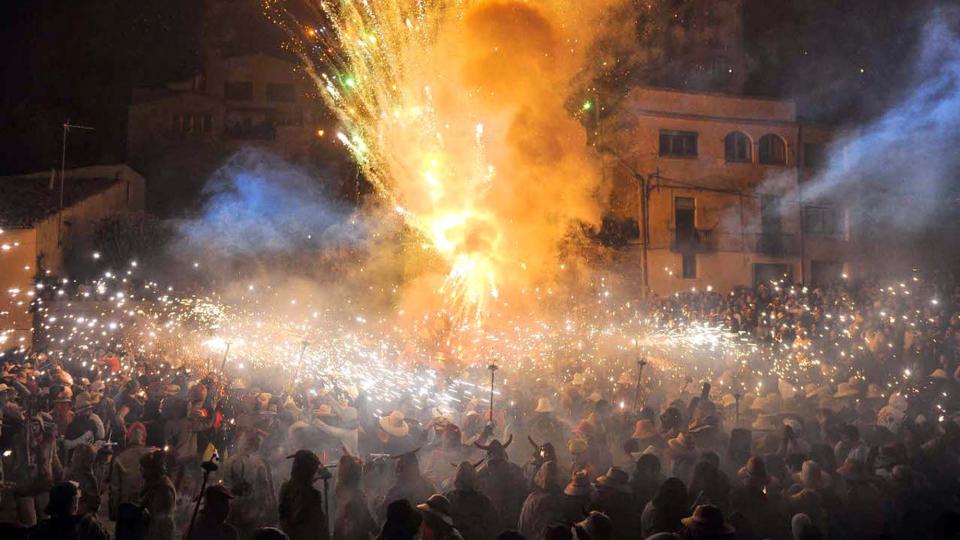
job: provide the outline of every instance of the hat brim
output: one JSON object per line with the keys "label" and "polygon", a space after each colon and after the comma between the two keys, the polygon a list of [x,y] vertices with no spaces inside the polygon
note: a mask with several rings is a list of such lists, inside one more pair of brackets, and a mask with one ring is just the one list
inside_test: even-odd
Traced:
{"label": "hat brim", "polygon": [[686,527],[694,531],[713,534],[727,534],[735,532],[735,529],[727,523],[723,523],[720,528],[709,528],[704,524],[698,521],[692,516],[681,519],[681,523]]}
{"label": "hat brim", "polygon": [[425,503],[421,503],[416,506],[418,510],[429,513],[437,517],[441,520],[448,525],[453,526],[454,524],[452,517],[444,514],[434,509]]}
{"label": "hat brim", "polygon": [[379,427],[388,434],[395,437],[405,437],[409,432],[409,425],[404,421],[401,422],[401,427],[399,428],[390,424],[388,421],[388,417],[382,417],[378,422]]}
{"label": "hat brim", "polygon": [[625,493],[632,493],[632,487],[628,484],[624,484],[618,483],[606,476],[602,476],[597,478],[596,485],[606,487]]}

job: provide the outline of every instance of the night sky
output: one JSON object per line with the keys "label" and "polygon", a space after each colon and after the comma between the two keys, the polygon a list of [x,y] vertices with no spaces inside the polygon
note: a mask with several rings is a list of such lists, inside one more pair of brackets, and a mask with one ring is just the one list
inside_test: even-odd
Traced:
{"label": "night sky", "polygon": [[[59,165],[61,124],[66,120],[98,127],[96,134],[81,134],[71,139],[69,166],[124,161],[126,111],[132,88],[161,85],[166,81],[187,79],[200,68],[200,45],[203,30],[201,0],[98,0],[92,3],[73,0],[7,0],[0,8],[0,34],[6,54],[0,70],[4,90],[0,99],[2,110],[0,174],[49,169]],[[906,89],[910,66],[923,25],[948,3],[925,0],[745,0],[744,27],[748,65],[747,94],[796,98],[804,118],[822,122],[858,122],[877,114]]]}

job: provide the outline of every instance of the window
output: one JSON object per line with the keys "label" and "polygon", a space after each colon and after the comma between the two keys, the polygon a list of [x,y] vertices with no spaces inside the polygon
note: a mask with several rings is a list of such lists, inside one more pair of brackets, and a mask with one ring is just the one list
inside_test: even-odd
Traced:
{"label": "window", "polygon": [[293,84],[285,83],[268,83],[266,87],[266,95],[268,101],[287,102],[291,102],[295,101],[295,92]]}
{"label": "window", "polygon": [[805,143],[803,147],[804,157],[804,166],[808,168],[819,168],[824,164],[825,158],[825,145],[821,144]]}
{"label": "window", "polygon": [[210,114],[206,114],[202,116],[202,131],[205,133],[210,133],[212,130],[212,118]]}
{"label": "window", "polygon": [[674,131],[660,130],[659,151],[660,156],[689,157],[693,157],[697,156],[697,140],[698,134],[694,132]]}
{"label": "window", "polygon": [[732,132],[725,137],[725,157],[727,162],[751,162],[751,144],[749,138],[744,134],[740,132]]}
{"label": "window", "polygon": [[253,83],[249,81],[239,81],[235,82],[225,82],[224,95],[225,99],[239,101],[249,101],[253,99]]}
{"label": "window", "polygon": [[759,162],[762,164],[769,164],[782,165],[786,163],[786,146],[783,139],[775,135],[769,134],[760,138],[759,143]]}
{"label": "window", "polygon": [[682,254],[682,279],[696,279],[697,275],[696,268],[696,254]]}
{"label": "window", "polygon": [[837,208],[825,207],[804,206],[803,211],[803,225],[804,233],[810,237],[823,238],[839,238],[843,236],[843,220],[841,212]]}
{"label": "window", "polygon": [[695,225],[695,199],[688,197],[675,197],[675,237],[677,245],[688,245],[694,243],[696,238]]}

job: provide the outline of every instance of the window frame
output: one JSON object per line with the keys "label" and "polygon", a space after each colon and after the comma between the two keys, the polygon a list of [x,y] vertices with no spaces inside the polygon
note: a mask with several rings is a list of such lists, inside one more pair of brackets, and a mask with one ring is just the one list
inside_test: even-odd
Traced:
{"label": "window frame", "polygon": [[[752,142],[749,136],[745,133],[741,131],[732,131],[724,137],[724,149],[725,161],[728,163],[752,163],[753,159]],[[731,159],[730,145],[732,139],[734,147],[736,144],[736,140],[742,138],[744,145],[745,157],[742,159],[737,158]]]}
{"label": "window frame", "polygon": [[[788,160],[787,155],[788,147],[785,139],[776,134],[769,133],[760,137],[758,141],[758,163],[764,165],[783,166],[787,165]],[[781,161],[775,161],[771,159],[773,147],[771,145],[767,150],[765,159],[764,144],[765,141],[777,141],[782,149],[783,153]]]}
{"label": "window frame", "polygon": [[[658,152],[660,157],[687,159],[695,159],[699,157],[699,133],[695,131],[660,129],[658,140]],[[675,142],[679,140],[692,140],[692,153],[687,149],[686,144],[678,145],[684,147],[679,153],[674,150],[678,146]],[[665,140],[669,140],[669,144],[665,145]]]}
{"label": "window frame", "polygon": [[681,279],[697,279],[697,258],[695,253],[685,253],[681,255]]}
{"label": "window frame", "polygon": [[[224,99],[231,101],[254,101],[254,94],[253,81],[224,81]],[[231,88],[234,90],[241,87],[249,90],[243,93],[243,96],[237,98],[235,92],[231,92]]]}

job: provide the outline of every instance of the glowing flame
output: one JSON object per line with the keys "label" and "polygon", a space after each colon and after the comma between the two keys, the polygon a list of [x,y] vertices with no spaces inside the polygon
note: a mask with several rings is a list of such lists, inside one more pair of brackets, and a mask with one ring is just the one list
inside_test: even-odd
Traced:
{"label": "glowing flame", "polygon": [[286,12],[278,12],[298,41],[296,47],[327,105],[337,114],[342,127],[336,138],[347,148],[381,196],[424,239],[421,243],[442,257],[448,273],[439,289],[462,322],[481,321],[490,302],[498,297],[504,286],[555,272],[558,247],[575,221],[596,222],[598,213],[593,201],[597,180],[594,162],[588,159],[583,128],[565,111],[563,91],[582,62],[583,24],[576,11],[592,3],[558,0],[536,5],[521,1],[453,0],[344,0],[336,2],[306,1],[324,25],[305,24]]}

